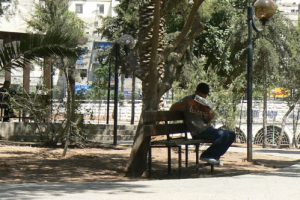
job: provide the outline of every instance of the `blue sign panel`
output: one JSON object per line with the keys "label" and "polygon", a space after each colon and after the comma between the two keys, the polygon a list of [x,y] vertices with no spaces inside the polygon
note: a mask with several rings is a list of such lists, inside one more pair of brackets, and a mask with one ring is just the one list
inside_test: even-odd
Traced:
{"label": "blue sign panel", "polygon": [[86,85],[75,85],[75,93],[78,94],[84,94],[92,88],[92,86]]}
{"label": "blue sign panel", "polygon": [[108,42],[94,42],[94,46],[93,49],[101,49],[105,50],[112,47],[112,43]]}

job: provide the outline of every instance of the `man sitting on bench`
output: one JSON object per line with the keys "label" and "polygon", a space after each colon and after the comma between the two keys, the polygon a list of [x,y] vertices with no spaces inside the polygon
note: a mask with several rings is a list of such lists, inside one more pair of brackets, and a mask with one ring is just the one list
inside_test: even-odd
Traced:
{"label": "man sitting on bench", "polygon": [[200,159],[201,160],[213,165],[220,164],[220,158],[228,149],[235,140],[235,133],[231,131],[221,129],[217,129],[213,127],[210,123],[215,116],[215,114],[210,103],[206,98],[209,94],[209,86],[205,83],[199,83],[196,89],[195,94],[187,96],[182,99],[171,106],[170,111],[184,111],[185,122],[188,128],[191,133],[193,139],[200,139],[212,141],[212,145],[201,154]]}

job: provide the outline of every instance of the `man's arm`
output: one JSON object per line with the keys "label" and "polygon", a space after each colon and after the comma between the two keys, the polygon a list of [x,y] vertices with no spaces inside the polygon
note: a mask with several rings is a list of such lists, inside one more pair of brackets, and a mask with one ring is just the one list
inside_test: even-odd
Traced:
{"label": "man's arm", "polygon": [[210,112],[205,113],[204,117],[204,121],[207,123],[211,123],[212,120],[216,117],[216,113],[212,110],[208,111]]}
{"label": "man's arm", "polygon": [[182,102],[177,102],[171,105],[170,110],[171,111],[185,111],[186,106],[184,102],[180,101]]}

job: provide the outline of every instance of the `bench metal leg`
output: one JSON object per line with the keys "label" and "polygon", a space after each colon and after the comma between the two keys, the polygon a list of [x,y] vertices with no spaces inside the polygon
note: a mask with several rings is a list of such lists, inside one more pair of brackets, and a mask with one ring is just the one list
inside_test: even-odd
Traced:
{"label": "bench metal leg", "polygon": [[195,147],[196,161],[196,171],[198,174],[199,170],[199,144],[196,144]]}
{"label": "bench metal leg", "polygon": [[3,108],[0,108],[1,112],[0,117],[1,117],[1,121],[3,121]]}
{"label": "bench metal leg", "polygon": [[151,177],[152,165],[152,149],[150,145],[148,153],[148,177]]}
{"label": "bench metal leg", "polygon": [[182,152],[181,149],[182,151],[181,146],[178,146],[178,175],[180,179],[181,175],[181,170],[182,156],[181,157]]}
{"label": "bench metal leg", "polygon": [[188,167],[188,154],[189,148],[188,150],[189,145],[185,145],[185,166]]}
{"label": "bench metal leg", "polygon": [[211,173],[215,172],[214,171],[214,165],[211,164],[210,167],[211,165]]}
{"label": "bench metal leg", "polygon": [[171,175],[171,147],[168,147],[168,175]]}

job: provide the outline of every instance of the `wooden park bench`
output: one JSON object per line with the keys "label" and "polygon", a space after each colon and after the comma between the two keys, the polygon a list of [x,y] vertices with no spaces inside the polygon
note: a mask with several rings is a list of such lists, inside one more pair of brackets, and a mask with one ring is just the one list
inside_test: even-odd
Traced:
{"label": "wooden park bench", "polygon": [[[187,128],[184,122],[184,116],[183,112],[173,111],[146,111],[145,114],[145,129],[151,137],[149,145],[148,160],[148,170],[149,176],[151,176],[152,164],[152,148],[167,148],[168,160],[168,174],[171,175],[171,156],[172,148],[177,148],[178,154],[178,175],[181,176],[182,158],[182,146],[186,147],[185,148],[185,166],[188,167],[188,157],[189,153],[188,150],[191,145],[195,147],[196,161],[196,167],[197,173],[199,166],[199,150],[200,144],[211,143],[211,141],[199,140],[193,139],[188,137],[189,130]],[[214,169],[214,165],[208,164],[211,168],[212,173]]]}

